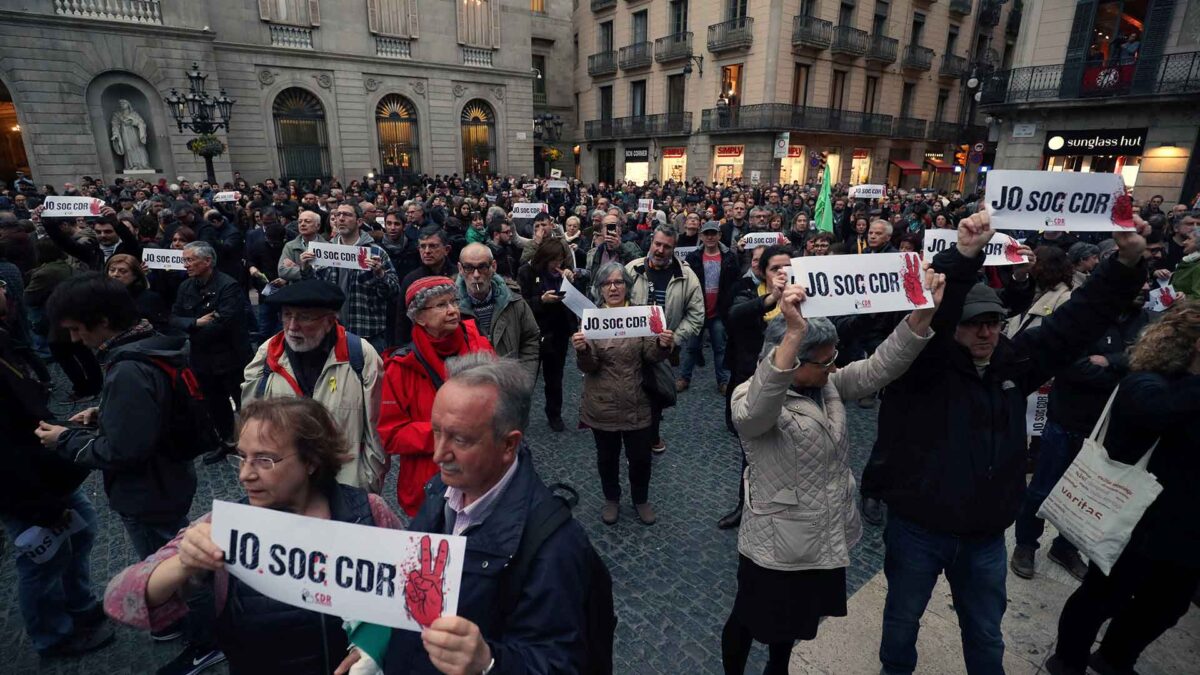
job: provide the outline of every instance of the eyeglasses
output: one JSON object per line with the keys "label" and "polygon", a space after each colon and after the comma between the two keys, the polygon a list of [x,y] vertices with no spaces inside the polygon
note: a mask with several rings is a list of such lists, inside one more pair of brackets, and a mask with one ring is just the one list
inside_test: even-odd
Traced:
{"label": "eyeglasses", "polygon": [[226,455],[226,461],[234,468],[240,472],[244,463],[249,462],[254,470],[269,471],[274,469],[276,464],[288,458],[295,456],[295,454],[285,456],[277,459],[272,457],[258,456],[247,458],[237,454]]}
{"label": "eyeglasses", "polygon": [[489,262],[476,265],[459,262],[460,266],[462,269],[463,273],[468,275],[476,272],[481,273],[491,270],[492,263]]}
{"label": "eyeglasses", "polygon": [[282,323],[286,324],[293,321],[297,323],[308,324],[318,321],[326,315],[321,313],[295,312],[283,312],[280,317]]}
{"label": "eyeglasses", "polygon": [[822,370],[827,370],[834,366],[839,352],[835,349],[834,353],[829,361],[823,363],[807,360],[802,360],[799,362],[803,365],[813,365]]}
{"label": "eyeglasses", "polygon": [[433,305],[428,305],[422,308],[422,311],[433,310],[445,312],[451,307],[457,308],[458,304],[457,301],[452,299],[453,300],[445,300]]}
{"label": "eyeglasses", "polygon": [[602,288],[613,288],[624,287],[627,283],[623,280],[610,280],[599,283]]}

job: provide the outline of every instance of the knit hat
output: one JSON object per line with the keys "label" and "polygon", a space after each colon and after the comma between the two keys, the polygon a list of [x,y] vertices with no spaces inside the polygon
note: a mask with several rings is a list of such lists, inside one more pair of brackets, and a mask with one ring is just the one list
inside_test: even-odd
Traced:
{"label": "knit hat", "polygon": [[[422,309],[425,300],[439,294],[434,290],[456,293],[453,281],[449,277],[439,275],[426,277],[414,281],[408,288],[405,295],[405,305],[411,309]],[[413,305],[419,294],[425,295],[419,305]]]}

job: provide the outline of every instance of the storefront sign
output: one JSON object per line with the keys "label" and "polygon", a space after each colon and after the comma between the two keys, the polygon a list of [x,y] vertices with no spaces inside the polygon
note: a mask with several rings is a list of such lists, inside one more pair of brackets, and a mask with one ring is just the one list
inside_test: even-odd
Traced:
{"label": "storefront sign", "polygon": [[333,267],[346,269],[365,270],[369,268],[369,259],[371,255],[370,247],[344,245],[313,241],[308,243],[307,250],[312,251],[316,254],[312,264],[317,267]]}
{"label": "storefront sign", "polygon": [[718,145],[716,148],[716,157],[741,157],[743,152],[744,146],[738,145]]}
{"label": "storefront sign", "polygon": [[[996,232],[991,240],[984,248],[985,266],[1003,266],[1028,263],[1029,259],[1017,252],[1021,244],[1017,240],[1002,232]],[[931,262],[934,255],[957,245],[957,230],[947,229],[931,229],[924,232],[924,242],[925,260]]]}
{"label": "storefront sign", "polygon": [[924,285],[920,256],[915,253],[883,253],[864,255],[821,256],[793,258],[791,264],[791,283],[804,286],[809,295],[800,308],[805,317],[817,317],[913,310],[933,306],[932,294]]}
{"label": "storefront sign", "polygon": [[175,249],[144,248],[142,252],[142,261],[151,269],[176,270],[182,270],[186,269],[183,263],[182,255],[183,251]]}
{"label": "storefront sign", "polygon": [[1131,203],[1120,174],[1004,170],[993,170],[988,173],[985,200],[992,228],[1000,230],[1027,230],[1050,229],[1074,231],[1105,231],[1133,229]]}
{"label": "storefront sign", "polygon": [[685,156],[686,152],[686,147],[669,147],[663,148],[662,155],[663,159],[674,158],[681,158]]}
{"label": "storefront sign", "polygon": [[626,162],[649,162],[649,151],[648,147],[636,147],[634,148],[626,148],[624,151],[624,157]]}
{"label": "storefront sign", "polygon": [[804,146],[793,146],[788,147],[788,158],[800,158],[804,157]]}
{"label": "storefront sign", "polygon": [[211,539],[224,550],[225,569],[245,585],[274,600],[306,610],[413,631],[429,626],[437,617],[456,615],[465,554],[466,537],[403,531],[301,516],[276,510],[215,500],[212,509]]}
{"label": "storefront sign", "polygon": [[548,207],[543,203],[517,203],[512,205],[512,217],[520,219],[532,219],[539,213],[544,212],[548,212]]}
{"label": "storefront sign", "polygon": [[777,159],[781,159],[787,156],[790,145],[790,132],[782,132],[777,135],[775,140],[773,158]]}
{"label": "storefront sign", "polygon": [[1047,156],[1096,155],[1132,155],[1137,156],[1142,154],[1148,128],[1133,128],[1131,129],[1104,129],[1077,131],[1071,130],[1051,130],[1046,132],[1046,141],[1042,153]]}
{"label": "storefront sign", "polygon": [[583,311],[582,331],[587,339],[631,338],[656,336],[666,329],[661,307],[652,306],[638,306],[590,309]]}
{"label": "storefront sign", "polygon": [[67,196],[50,196],[43,200],[41,217],[90,217],[99,216],[104,203],[101,199],[89,197]]}

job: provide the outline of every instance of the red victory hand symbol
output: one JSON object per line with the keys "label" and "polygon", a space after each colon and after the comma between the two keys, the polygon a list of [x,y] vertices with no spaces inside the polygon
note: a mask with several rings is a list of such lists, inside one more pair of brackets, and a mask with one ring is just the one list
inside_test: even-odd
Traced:
{"label": "red victory hand symbol", "polygon": [[1021,263],[1025,262],[1024,258],[1019,252],[1020,244],[1013,238],[1009,237],[1006,245],[1004,249],[1004,253],[1007,261],[1015,263]]}
{"label": "red victory hand symbol", "polygon": [[92,199],[89,205],[89,209],[90,215],[95,216],[100,214],[103,202],[99,199]]}
{"label": "red victory hand symbol", "polygon": [[424,535],[420,543],[419,568],[408,573],[405,589],[406,605],[410,616],[423,627],[427,627],[442,614],[443,607],[443,574],[449,554],[448,541],[442,540],[439,544],[436,560],[431,560],[431,539],[429,535]]}
{"label": "red victory hand symbol", "polygon": [[368,249],[364,247],[359,247],[357,261],[360,268],[365,270],[369,268],[368,259]]}
{"label": "red victory hand symbol", "polygon": [[661,334],[664,330],[665,326],[661,316],[661,309],[657,306],[652,306],[649,318],[649,326],[651,331],[655,334]]}
{"label": "red victory hand symbol", "polygon": [[903,287],[908,301],[917,307],[928,303],[921,281],[920,258],[915,254],[906,254],[904,267],[902,273]]}
{"label": "red victory hand symbol", "polygon": [[1175,303],[1176,298],[1172,292],[1171,288],[1170,286],[1161,288],[1160,301],[1161,305],[1165,308],[1171,307]]}
{"label": "red victory hand symbol", "polygon": [[1119,227],[1134,228],[1135,224],[1133,218],[1132,199],[1130,195],[1124,194],[1116,196],[1111,218],[1112,222]]}

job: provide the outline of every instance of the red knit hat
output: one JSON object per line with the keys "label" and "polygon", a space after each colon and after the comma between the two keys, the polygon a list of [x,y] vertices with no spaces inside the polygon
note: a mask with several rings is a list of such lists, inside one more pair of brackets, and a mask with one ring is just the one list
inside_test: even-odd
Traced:
{"label": "red knit hat", "polygon": [[452,291],[454,283],[449,277],[443,276],[429,276],[417,280],[410,285],[407,290],[405,296],[405,305],[410,307],[417,294],[425,290],[435,288],[441,286],[450,286]]}

